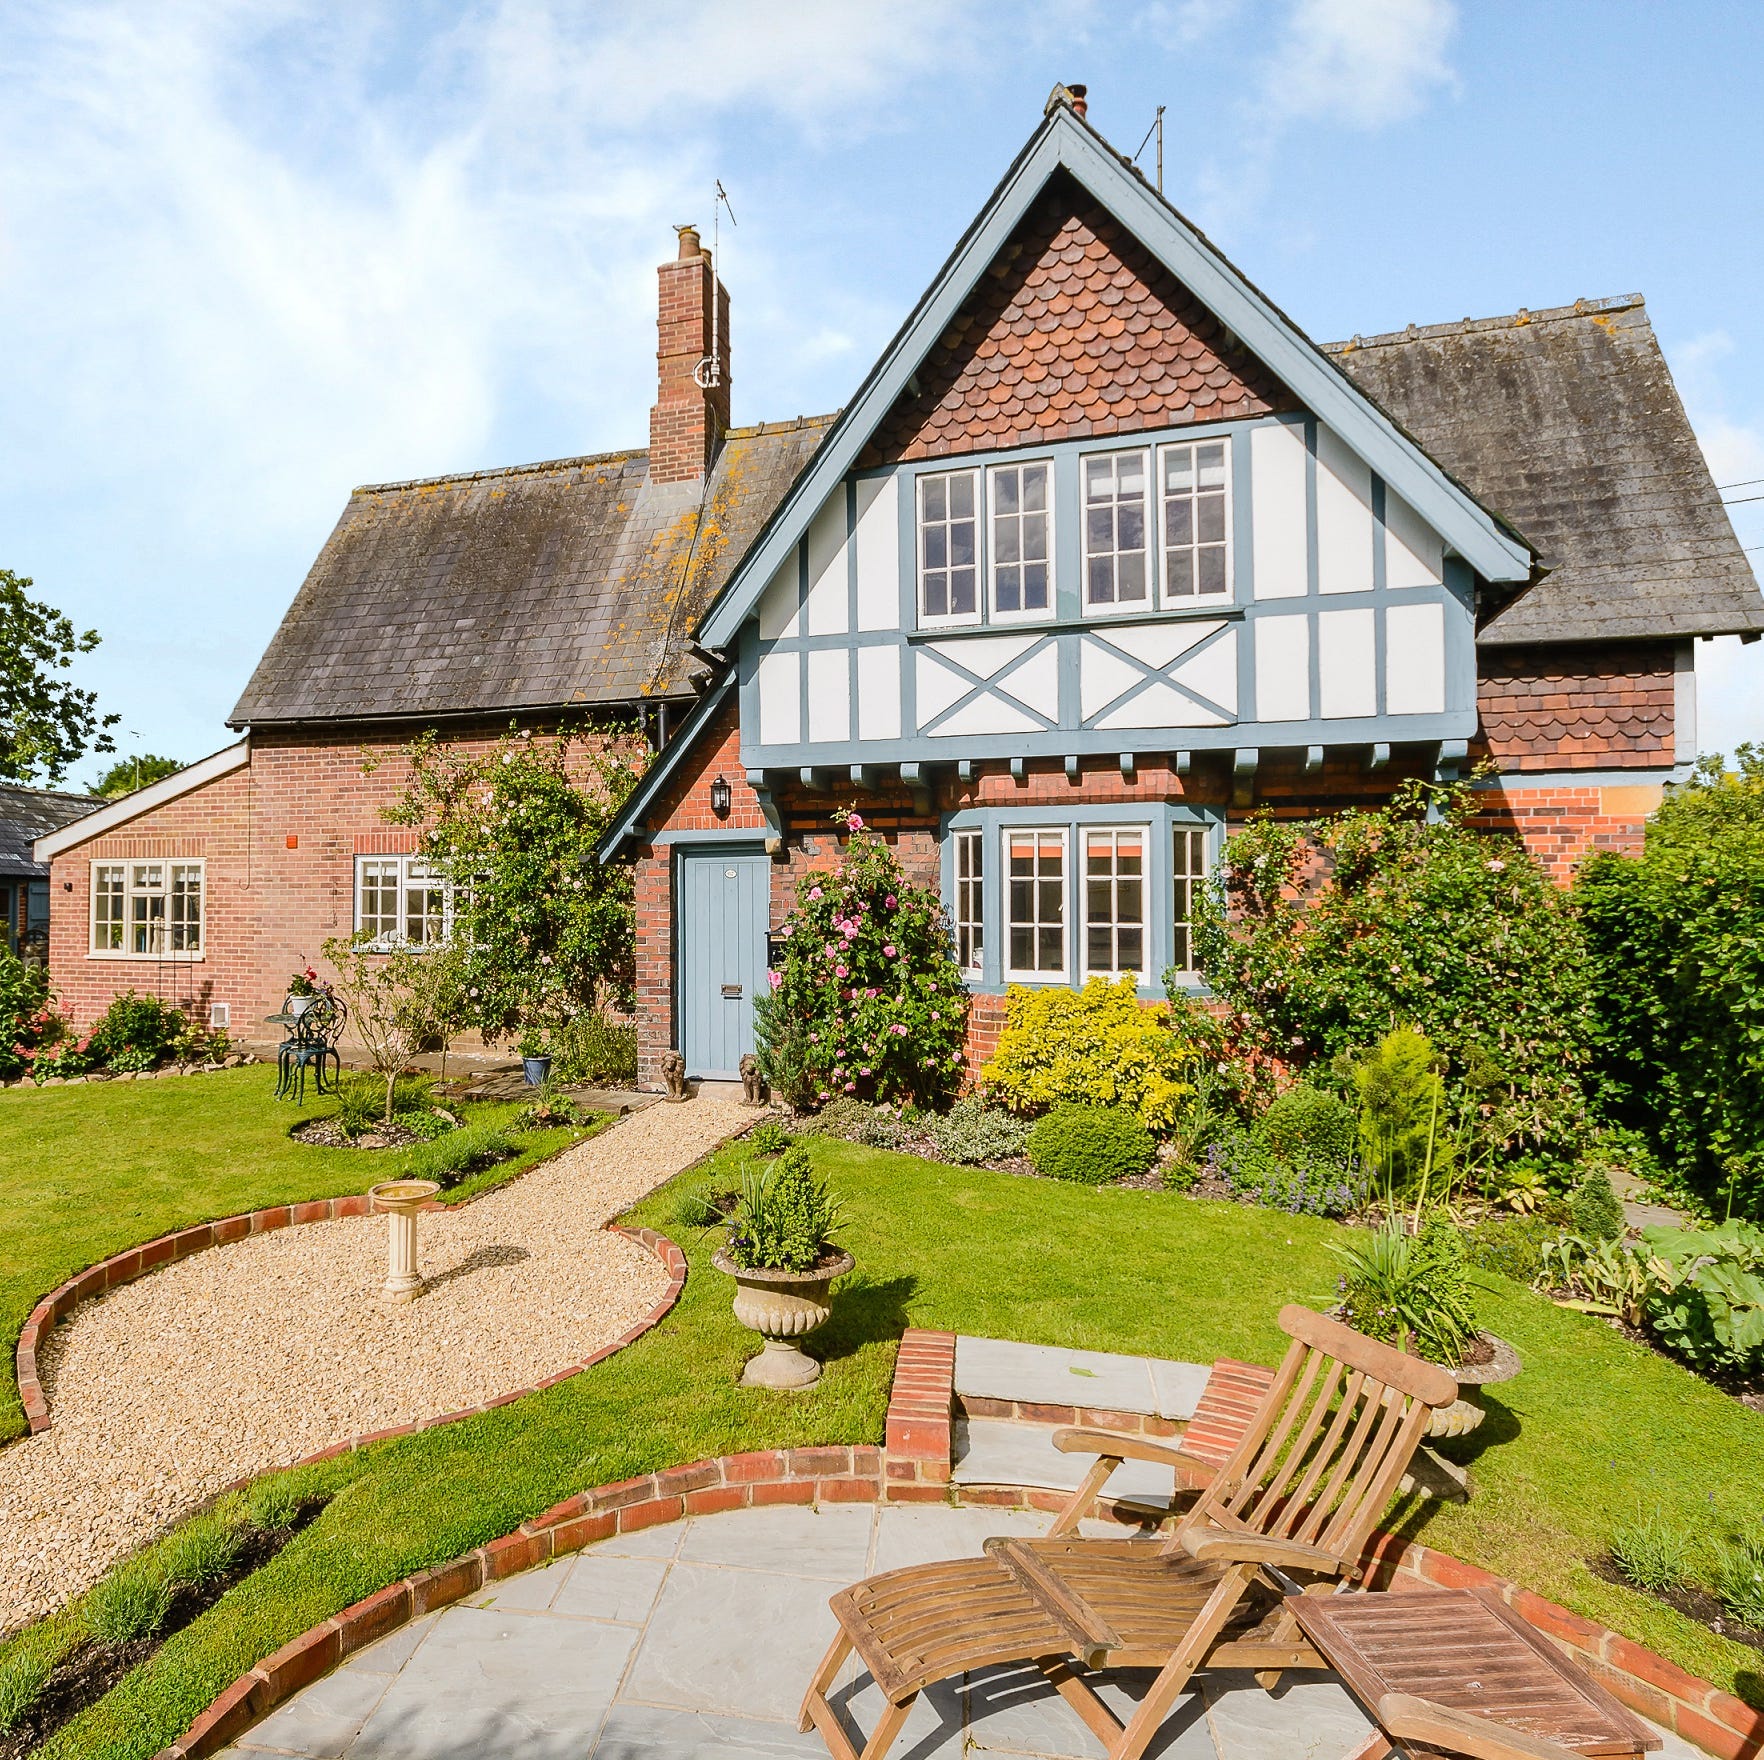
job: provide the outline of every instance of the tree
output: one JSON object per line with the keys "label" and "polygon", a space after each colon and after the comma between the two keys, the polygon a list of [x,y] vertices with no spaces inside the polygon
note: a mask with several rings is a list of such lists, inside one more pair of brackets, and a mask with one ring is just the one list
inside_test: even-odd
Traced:
{"label": "tree", "polygon": [[384,952],[371,936],[358,935],[349,939],[329,938],[323,944],[323,952],[338,974],[337,988],[348,1005],[350,1025],[367,1052],[373,1068],[385,1080],[384,1122],[391,1124],[397,1079],[407,1072],[425,1044],[444,1031],[436,1016],[438,989],[430,955],[403,945]]}
{"label": "tree", "polygon": [[630,865],[600,862],[596,844],[641,775],[643,749],[634,731],[621,727],[591,732],[568,730],[544,739],[512,726],[489,752],[476,753],[428,733],[405,749],[412,776],[403,798],[385,813],[390,822],[421,827],[420,854],[454,889],[454,940],[460,952],[469,1019],[491,1043],[529,1026],[553,1028],[608,1000],[629,1008],[635,979],[633,887]]}
{"label": "tree", "polygon": [[0,568],[0,778],[27,783],[40,779],[53,786],[86,752],[109,753],[116,747],[106,730],[120,721],[120,715],[97,716],[95,692],[80,689],[55,674],[68,669],[74,656],[91,652],[101,641],[95,629],[77,634],[70,620],[49,606],[27,596],[33,580]]}
{"label": "tree", "polygon": [[139,754],[121,758],[102,773],[93,787],[92,793],[106,799],[117,799],[175,773],[185,767],[180,760],[153,754]]}

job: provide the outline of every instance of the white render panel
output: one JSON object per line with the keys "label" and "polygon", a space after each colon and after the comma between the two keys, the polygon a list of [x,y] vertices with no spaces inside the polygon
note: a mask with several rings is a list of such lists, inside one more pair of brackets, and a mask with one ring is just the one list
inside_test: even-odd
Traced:
{"label": "white render panel", "polygon": [[930,644],[930,650],[981,679],[991,679],[1004,667],[1027,652],[1040,638],[1035,635],[970,639]]}
{"label": "white render panel", "polygon": [[935,737],[959,735],[994,735],[1038,731],[1040,725],[1026,713],[1000,696],[986,691],[964,705],[936,729]]}
{"label": "white render panel", "polygon": [[1324,594],[1372,590],[1373,584],[1373,525],[1370,469],[1332,431],[1319,425],[1317,436],[1317,509],[1319,588]]}
{"label": "white render panel", "polygon": [[891,630],[900,624],[900,574],[897,477],[891,476],[860,479],[856,486],[855,550],[857,585],[857,625],[860,630]]}
{"label": "white render panel", "polygon": [[1171,662],[1222,627],[1219,621],[1202,622],[1170,622],[1121,627],[1108,626],[1092,631],[1094,635],[1142,661],[1147,666],[1161,670],[1167,668]]}
{"label": "white render panel", "polygon": [[893,644],[860,646],[857,650],[858,684],[858,737],[862,740],[894,740],[901,732],[900,649]]}
{"label": "white render panel", "polygon": [[764,641],[800,636],[799,567],[794,555],[773,577],[761,599],[759,607],[759,634]]}
{"label": "white render panel", "polygon": [[850,651],[844,648],[811,650],[808,654],[808,737],[811,742],[847,741],[851,738]]}
{"label": "white render panel", "polygon": [[792,745],[801,741],[802,677],[802,656],[798,651],[768,653],[760,658],[756,674],[759,704],[760,740],[761,745]]}
{"label": "white render panel", "polygon": [[1391,605],[1386,612],[1386,712],[1390,714],[1438,714],[1445,710],[1444,606],[1438,602]]}
{"label": "white render panel", "polygon": [[1320,612],[1318,619],[1320,713],[1323,718],[1371,717],[1377,713],[1375,611],[1367,608]]}
{"label": "white render panel", "polygon": [[812,520],[808,534],[808,585],[805,611],[809,635],[845,634],[850,627],[845,496],[842,484]]}
{"label": "white render panel", "polygon": [[1395,491],[1387,487],[1385,495],[1386,547],[1386,585],[1391,588],[1406,588],[1438,585],[1442,582],[1443,548],[1441,539]]}
{"label": "white render panel", "polygon": [[1306,485],[1307,454],[1302,427],[1289,423],[1264,423],[1251,430],[1254,595],[1259,599],[1304,596],[1308,585]]}
{"label": "white render panel", "polygon": [[1059,653],[1055,643],[1049,642],[998,681],[998,688],[1057,725],[1059,718],[1058,683],[1059,673]]}
{"label": "white render panel", "polygon": [[1141,693],[1100,719],[1096,725],[1106,729],[1172,728],[1228,725],[1227,718],[1210,712],[1191,698],[1185,696],[1166,683],[1158,682],[1150,685]]}
{"label": "white render panel", "polygon": [[1080,648],[1080,717],[1087,721],[1112,701],[1144,678],[1144,671],[1097,642],[1083,639]]}
{"label": "white render panel", "polygon": [[1257,699],[1255,720],[1266,722],[1309,719],[1310,713],[1309,672],[1309,616],[1300,614],[1258,617],[1254,622],[1255,670]]}
{"label": "white render panel", "polygon": [[1214,643],[1172,671],[1171,676],[1177,683],[1197,692],[1235,717],[1238,705],[1236,630],[1230,630]]}
{"label": "white render panel", "polygon": [[931,651],[922,648],[917,651],[915,678],[915,692],[918,726],[921,730],[973,688],[971,681],[959,676],[934,658]]}

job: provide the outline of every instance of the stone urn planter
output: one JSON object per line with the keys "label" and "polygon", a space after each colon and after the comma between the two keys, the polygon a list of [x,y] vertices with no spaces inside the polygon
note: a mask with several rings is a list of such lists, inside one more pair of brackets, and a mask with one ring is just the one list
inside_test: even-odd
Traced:
{"label": "stone urn planter", "polygon": [[823,1367],[799,1348],[798,1341],[824,1323],[830,1314],[829,1287],[833,1280],[852,1270],[855,1261],[848,1252],[831,1250],[818,1265],[806,1272],[739,1267],[720,1249],[712,1263],[737,1282],[732,1312],[740,1323],[764,1337],[764,1349],[747,1363],[740,1385],[797,1391],[815,1384]]}
{"label": "stone urn planter", "polygon": [[416,1256],[416,1215],[441,1190],[438,1182],[416,1179],[385,1181],[370,1188],[369,1195],[377,1210],[387,1213],[389,1221],[387,1278],[381,1293],[386,1302],[401,1304],[414,1300],[424,1287]]}
{"label": "stone urn planter", "polygon": [[1492,1355],[1487,1362],[1462,1365],[1449,1370],[1459,1384],[1461,1396],[1451,1404],[1431,1411],[1425,1434],[1432,1439],[1454,1438],[1469,1434],[1483,1422],[1487,1412],[1481,1401],[1482,1387],[1511,1380],[1521,1372],[1522,1363],[1513,1345],[1487,1332],[1477,1335],[1492,1347]]}

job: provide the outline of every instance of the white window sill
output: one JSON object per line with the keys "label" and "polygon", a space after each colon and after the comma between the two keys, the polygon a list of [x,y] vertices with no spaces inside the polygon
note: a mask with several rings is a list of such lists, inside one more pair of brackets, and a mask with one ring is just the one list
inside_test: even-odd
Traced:
{"label": "white window sill", "polygon": [[89,950],[85,957],[89,960],[131,962],[146,964],[190,964],[203,963],[206,953],[185,951],[160,953],[110,949],[106,950]]}

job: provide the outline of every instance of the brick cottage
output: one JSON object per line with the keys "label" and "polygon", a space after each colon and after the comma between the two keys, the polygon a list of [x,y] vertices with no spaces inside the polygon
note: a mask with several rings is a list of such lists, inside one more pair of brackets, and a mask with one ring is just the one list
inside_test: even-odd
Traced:
{"label": "brick cottage", "polygon": [[55,897],[52,976],[81,1020],[130,984],[250,1024],[325,935],[361,930],[420,941],[447,933],[448,898],[380,812],[403,788],[402,744],[425,727],[477,742],[507,727],[638,717],[658,754],[603,850],[637,866],[640,1070],[650,1085],[675,1044],[696,1076],[729,1077],[751,1042],[751,1000],[800,872],[837,854],[829,814],[852,801],[945,900],[976,1002],[970,1052],[989,1048],[1007,987],[1133,973],[1152,997],[1166,968],[1187,969],[1189,905],[1231,828],[1257,807],[1298,814],[1384,800],[1403,778],[1459,774],[1486,758],[1482,820],[1516,832],[1564,880],[1591,847],[1634,847],[1647,814],[1695,754],[1695,638],[1764,632],[1764,603],[1721,506],[1638,296],[1314,345],[1088,125],[1080,88],[1057,88],[1041,124],[846,409],[824,419],[731,428],[728,298],[692,229],[660,272],[659,385],[648,450],[356,490],[233,714],[239,744],[37,843]]}

